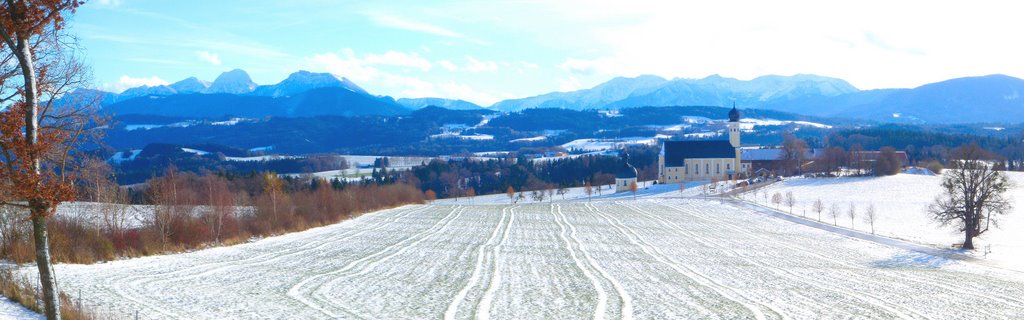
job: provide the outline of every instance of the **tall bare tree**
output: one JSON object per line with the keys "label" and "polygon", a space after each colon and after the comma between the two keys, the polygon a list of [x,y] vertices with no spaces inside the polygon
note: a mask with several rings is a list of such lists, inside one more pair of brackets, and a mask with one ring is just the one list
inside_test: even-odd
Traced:
{"label": "tall bare tree", "polygon": [[818,217],[817,219],[820,223],[821,219],[821,213],[825,210],[824,205],[821,200],[820,198],[813,203],[812,207],[812,211],[816,212]]}
{"label": "tall bare tree", "polygon": [[784,171],[789,175],[799,174],[802,173],[802,166],[806,159],[808,148],[807,144],[804,140],[800,139],[789,133],[784,133],[783,136],[782,151],[779,156],[784,166]]}
{"label": "tall bare tree", "polygon": [[73,151],[82,137],[88,122],[79,122],[84,114],[77,108],[55,104],[56,100],[72,89],[80,86],[86,79],[84,66],[75,58],[73,43],[64,31],[65,21],[82,2],[75,0],[6,0],[0,4],[0,103],[0,152],[3,158],[0,176],[0,204],[18,207],[29,210],[32,224],[36,259],[44,303],[44,313],[48,319],[60,319],[58,292],[50,254],[46,220],[60,202],[74,199],[71,174]]}
{"label": "tall bare tree", "polygon": [[855,204],[851,202],[846,213],[847,213],[847,215],[851,220],[851,229],[855,229],[856,208]]}
{"label": "tall bare tree", "polygon": [[943,194],[938,196],[928,209],[933,218],[944,226],[953,225],[958,227],[964,234],[965,239],[962,248],[967,249],[974,249],[973,239],[989,230],[993,226],[997,226],[999,216],[1010,212],[1012,208],[1010,201],[1005,197],[1005,193],[1012,185],[1004,173],[995,170],[996,163],[987,151],[972,143],[961,146],[954,150],[950,163],[943,176],[942,186]]}
{"label": "tall bare tree", "polygon": [[877,220],[877,213],[874,204],[870,204],[865,212],[864,221],[869,224],[870,228],[872,234],[875,234],[875,229],[874,227]]}
{"label": "tall bare tree", "polygon": [[785,195],[785,200],[784,198],[785,205],[789,207],[789,210],[792,215],[793,207],[795,204],[795,199],[794,195],[791,191],[787,191]]}

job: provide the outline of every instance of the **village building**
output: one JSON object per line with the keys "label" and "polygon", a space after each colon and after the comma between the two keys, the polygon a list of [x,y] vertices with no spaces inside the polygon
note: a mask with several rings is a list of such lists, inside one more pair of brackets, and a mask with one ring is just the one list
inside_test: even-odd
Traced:
{"label": "village building", "polygon": [[734,107],[729,112],[728,130],[729,140],[670,141],[664,141],[659,155],[658,164],[659,171],[658,178],[659,183],[678,183],[686,181],[707,180],[729,180],[736,179],[748,172],[750,164],[741,162],[740,135],[740,112]]}
{"label": "village building", "polygon": [[629,153],[623,153],[622,156],[623,164],[617,172],[616,175],[616,193],[630,191],[630,185],[637,182],[637,170],[629,162]]}

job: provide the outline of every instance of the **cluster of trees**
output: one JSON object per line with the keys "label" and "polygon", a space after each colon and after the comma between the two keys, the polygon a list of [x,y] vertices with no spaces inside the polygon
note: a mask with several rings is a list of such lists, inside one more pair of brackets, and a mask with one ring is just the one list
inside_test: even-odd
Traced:
{"label": "cluster of trees", "polygon": [[807,173],[815,173],[830,176],[837,176],[845,174],[885,176],[899,173],[903,166],[903,162],[896,149],[889,146],[881,146],[877,154],[867,151],[859,144],[853,144],[847,148],[841,145],[834,145],[821,148],[820,152],[812,153],[808,143],[804,140],[788,133],[783,133],[778,165],[774,170],[784,175],[797,175]]}
{"label": "cluster of trees", "polygon": [[[448,198],[467,196],[470,189],[475,194],[486,194],[505,193],[510,188],[516,191],[553,190],[583,186],[588,183],[592,186],[614,184],[614,175],[623,164],[619,157],[586,155],[549,161],[533,161],[523,158],[507,158],[499,160],[478,161],[474,160],[453,160],[447,161],[435,160],[407,171],[396,173],[393,179],[419,186],[424,192],[431,191],[439,198]],[[637,147],[629,150],[631,162],[638,170],[639,180],[654,180],[657,174],[657,147]]]}
{"label": "cluster of trees", "polygon": [[[171,166],[160,176],[149,179],[144,186],[133,188],[120,187],[110,179],[111,169],[103,161],[92,161],[82,172],[78,189],[80,199],[97,202],[101,216],[59,215],[49,220],[53,257],[57,261],[80,263],[108,260],[121,256],[149,255],[226,243],[238,243],[256,237],[301,230],[344,220],[365,212],[423,201],[425,195],[416,188],[407,184],[349,183],[318,179],[281,177],[271,172],[236,175],[182,172]],[[18,262],[33,261],[30,230],[17,218],[25,214],[5,206],[0,215],[0,256]]]}

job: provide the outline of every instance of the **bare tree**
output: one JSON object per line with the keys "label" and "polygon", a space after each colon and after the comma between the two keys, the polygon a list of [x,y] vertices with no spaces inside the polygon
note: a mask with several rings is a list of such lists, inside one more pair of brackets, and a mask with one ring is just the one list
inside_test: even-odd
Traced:
{"label": "bare tree", "polygon": [[847,215],[851,220],[851,229],[855,229],[856,208],[854,203],[851,202],[847,211]]}
{"label": "bare tree", "polygon": [[565,186],[561,186],[557,189],[556,193],[560,196],[561,196],[562,200],[565,200],[565,194],[569,193],[568,192],[568,188],[564,187]]}
{"label": "bare tree", "polygon": [[546,194],[544,190],[534,190],[532,191],[531,192],[531,198],[536,202],[542,202],[545,198],[545,194]]}
{"label": "bare tree", "polygon": [[872,234],[875,234],[875,230],[874,226],[877,219],[877,215],[876,210],[874,204],[870,204],[867,209],[865,213],[864,218],[865,222],[869,224],[870,228]]}
{"label": "bare tree", "polygon": [[990,226],[998,226],[998,217],[1011,211],[1012,205],[1004,194],[1013,185],[1002,172],[995,170],[996,161],[990,161],[993,157],[974,143],[959,147],[954,151],[949,168],[945,170],[942,183],[943,194],[937,197],[928,210],[935,220],[944,225],[956,225],[964,234],[965,238],[962,249],[974,249],[973,239],[989,230]]}
{"label": "bare tree", "polygon": [[753,188],[752,193],[755,204],[756,204],[758,200],[758,196],[759,188]]}
{"label": "bare tree", "polygon": [[65,22],[82,2],[74,0],[8,0],[0,4],[0,107],[0,194],[0,205],[12,206],[27,210],[32,224],[35,255],[44,302],[44,313],[48,319],[60,319],[58,292],[50,253],[47,220],[60,202],[72,200],[74,196],[72,185],[74,178],[70,173],[75,169],[72,159],[91,122],[85,121],[95,109],[95,104],[74,103],[67,105],[54,103],[65,94],[86,82],[86,68],[75,58],[73,40],[64,31]]}
{"label": "bare tree", "polygon": [[516,193],[515,192],[514,188],[510,185],[506,190],[506,194],[507,196],[510,200],[510,204],[514,204],[514,198]]}
{"label": "bare tree", "polygon": [[785,203],[789,208],[789,210],[792,215],[793,207],[795,204],[795,198],[792,192],[793,191],[787,191],[785,195]]}
{"label": "bare tree", "polygon": [[526,199],[527,198],[524,192],[523,191],[519,191],[516,197],[515,203],[517,203]]}
{"label": "bare tree", "polygon": [[829,214],[833,219],[833,224],[837,226],[837,219],[840,214],[841,210],[838,204],[834,203],[830,206],[829,210]]}
{"label": "bare tree", "polygon": [[584,186],[584,190],[588,198],[588,202],[592,201],[591,200],[591,197],[594,191],[590,181],[586,181]]}
{"label": "bare tree", "polygon": [[427,201],[427,202],[431,202],[437,199],[437,195],[435,191],[428,189],[424,194],[424,196]]}
{"label": "bare tree", "polygon": [[776,209],[778,209],[783,200],[783,196],[778,192],[775,192],[772,196],[771,201],[776,207]]}
{"label": "bare tree", "polygon": [[632,192],[634,200],[636,199],[636,194],[638,190],[638,186],[636,182],[637,181],[632,181],[629,186],[629,190]]}
{"label": "bare tree", "polygon": [[813,203],[812,210],[813,211],[817,213],[817,221],[821,222],[821,213],[825,210],[824,205],[821,200],[822,199],[818,199]]}
{"label": "bare tree", "polygon": [[784,170],[788,175],[800,174],[802,170],[802,166],[805,160],[808,147],[805,141],[796,137],[790,133],[784,133],[783,136],[782,151],[779,156],[784,166]]}

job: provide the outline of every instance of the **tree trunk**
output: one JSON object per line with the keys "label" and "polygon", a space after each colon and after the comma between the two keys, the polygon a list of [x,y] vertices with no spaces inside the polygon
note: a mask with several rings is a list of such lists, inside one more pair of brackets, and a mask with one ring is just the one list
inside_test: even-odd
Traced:
{"label": "tree trunk", "polygon": [[974,248],[972,231],[968,229],[965,233],[965,240],[962,246],[962,249],[971,250],[975,249]]}
{"label": "tree trunk", "polygon": [[[46,218],[50,208],[38,198],[28,199],[31,209],[33,228],[33,234],[36,250],[36,260],[40,275],[40,281],[44,295],[44,309],[47,319],[60,319],[59,302],[56,293],[56,283],[51,263]],[[39,136],[39,99],[38,84],[31,45],[28,38],[19,36],[17,40],[17,48],[12,48],[17,57],[24,81],[24,96],[26,105],[25,120],[25,137],[28,148],[33,148],[38,144]],[[33,155],[31,160],[33,172],[37,175],[42,174],[41,162],[37,155]]]}
{"label": "tree trunk", "polygon": [[55,274],[53,270],[49,246],[48,234],[45,213],[45,209],[41,212],[34,212],[39,209],[34,209],[32,221],[33,227],[33,234],[35,246],[36,260],[45,304],[44,309],[47,319],[60,319],[59,309],[60,309],[56,283]]}

